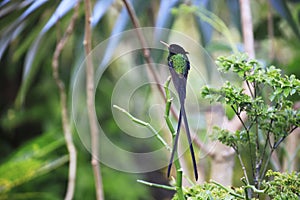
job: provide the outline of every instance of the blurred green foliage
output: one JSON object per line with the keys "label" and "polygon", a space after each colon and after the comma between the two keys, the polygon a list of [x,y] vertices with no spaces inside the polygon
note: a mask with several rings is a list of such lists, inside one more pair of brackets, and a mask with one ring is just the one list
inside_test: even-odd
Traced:
{"label": "blurred green foliage", "polygon": [[266,187],[268,187],[268,190],[266,192],[271,198],[275,200],[288,199],[299,199],[300,195],[299,189],[300,187],[300,176],[299,172],[293,172],[289,173],[283,172],[285,173],[275,172],[271,170],[270,170],[266,173],[266,177],[270,180],[268,181],[264,181],[263,184]]}

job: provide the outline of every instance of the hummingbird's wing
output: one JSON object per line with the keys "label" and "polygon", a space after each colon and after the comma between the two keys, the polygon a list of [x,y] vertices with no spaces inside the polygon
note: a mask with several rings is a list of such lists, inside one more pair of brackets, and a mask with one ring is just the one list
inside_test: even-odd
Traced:
{"label": "hummingbird's wing", "polygon": [[173,67],[170,66],[169,68],[171,75],[174,86],[179,96],[180,104],[184,104],[184,103],[186,96],[186,88],[187,76],[181,75],[180,75],[175,71]]}
{"label": "hummingbird's wing", "polygon": [[174,143],[174,148],[173,146],[171,157],[168,168],[168,176],[169,176],[175,153],[177,151],[178,141],[180,130],[182,118],[182,115],[184,120],[188,141],[189,145],[193,164],[195,178],[197,181],[198,177],[196,162],[195,155],[193,147],[187,119],[184,105],[185,103],[186,94],[186,90],[187,74],[183,75],[179,75],[172,67],[169,67],[173,83],[178,93],[181,107],[179,117],[177,128],[177,130]]}

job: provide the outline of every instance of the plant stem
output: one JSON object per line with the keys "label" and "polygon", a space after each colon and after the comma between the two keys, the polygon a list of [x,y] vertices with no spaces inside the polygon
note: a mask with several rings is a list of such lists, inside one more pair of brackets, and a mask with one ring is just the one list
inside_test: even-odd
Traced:
{"label": "plant stem", "polygon": [[262,190],[257,189],[255,186],[251,185],[249,185],[245,186],[246,190],[248,188],[252,189],[255,193],[259,193],[263,194],[267,191],[265,190],[268,190],[268,186],[266,189]]}
{"label": "plant stem", "polygon": [[[254,182],[255,186],[259,189],[260,183],[260,171],[262,163],[262,159],[263,159],[261,156],[260,150],[259,133],[259,129],[258,124],[259,124],[258,120],[258,116],[256,116],[255,121],[255,136],[256,146],[255,159],[255,163]],[[252,96],[252,99],[254,100],[256,99],[257,91],[256,93],[257,89],[256,87],[257,85],[255,81],[253,83],[254,96]],[[248,89],[251,91],[251,88]]]}
{"label": "plant stem", "polygon": [[247,185],[251,184],[249,182],[249,180],[247,174],[246,168],[239,152],[237,148],[235,148],[236,153],[238,157],[240,163],[244,174],[244,176],[246,180]]}
{"label": "plant stem", "polygon": [[176,191],[176,187],[175,187],[164,185],[153,183],[141,180],[137,180],[137,182],[147,185],[153,187],[161,188],[163,189]]}
{"label": "plant stem", "polygon": [[[151,56],[150,51],[147,47],[148,46],[145,38],[141,30],[140,26],[139,21],[133,8],[132,9],[132,5],[127,0],[123,0],[123,4],[124,3],[131,20],[133,25],[134,26],[139,40],[143,50],[143,55],[148,67],[147,69],[151,72],[150,73],[153,77],[155,82],[158,83],[159,83],[159,79],[157,74],[154,70],[153,62],[154,64],[154,62]],[[157,87],[161,95],[164,97],[164,93],[162,88],[161,88],[159,84],[157,84]],[[172,110],[172,112],[174,116],[176,115],[174,110]]]}
{"label": "plant stem", "polygon": [[[177,170],[176,171],[176,189],[178,197],[179,200],[185,200],[185,199],[182,188],[182,176],[183,172],[179,162],[175,162],[175,166]],[[177,165],[179,166],[176,166]]]}
{"label": "plant stem", "polygon": [[102,179],[99,162],[99,157],[98,153],[99,147],[99,130],[97,124],[97,119],[95,111],[95,103],[94,94],[95,90],[94,83],[94,68],[92,58],[91,56],[87,56],[90,54],[92,46],[91,41],[92,37],[91,34],[91,4],[90,0],[85,0],[84,4],[85,10],[85,32],[83,44],[85,48],[86,60],[86,79],[87,101],[87,108],[89,121],[91,140],[91,154],[92,152],[91,164],[93,169],[95,181],[96,195],[97,200],[103,200],[104,198]]}
{"label": "plant stem", "polygon": [[[271,131],[269,131],[268,130],[266,141],[263,149],[263,153],[261,159],[263,159],[265,157],[266,149],[269,143],[270,148],[272,148],[272,146],[270,142],[270,135]],[[272,125],[273,123],[273,119],[271,119],[270,126],[269,125],[269,130],[271,130]],[[276,109],[278,104],[275,106]]]}
{"label": "plant stem", "polygon": [[232,190],[215,181],[211,180],[210,182],[214,184],[223,189],[233,196],[234,196],[241,199],[245,199],[245,197],[239,194],[237,194]]}
{"label": "plant stem", "polygon": [[[169,89],[169,86],[171,78],[169,77],[164,85],[165,92],[167,101],[165,115],[165,119],[172,136],[172,140],[174,141],[176,136],[176,133],[174,128],[169,117],[170,108],[172,100],[171,97]],[[185,199],[182,188],[182,175],[183,173],[180,162],[178,158],[178,152],[179,151],[175,150],[177,155],[177,160],[176,158],[174,159],[174,163],[176,170],[176,189],[178,197],[179,200],[185,200]]]}
{"label": "plant stem", "polygon": [[77,155],[76,148],[73,142],[72,134],[69,117],[68,118],[67,97],[64,82],[60,79],[59,72],[59,63],[58,59],[68,39],[72,33],[74,28],[75,22],[78,17],[78,13],[80,2],[79,0],[74,8],[74,13],[64,35],[59,41],[56,46],[53,57],[52,62],[53,77],[55,81],[59,91],[60,97],[61,109],[62,123],[65,141],[69,155],[69,166],[68,183],[66,192],[64,200],[69,200],[73,199],[75,189],[77,160]]}
{"label": "plant stem", "polygon": [[[140,180],[137,181],[141,183],[142,183],[147,185],[156,187],[171,190],[176,190],[179,200],[185,200],[182,188],[182,170],[178,159],[177,158],[174,162],[176,169],[176,187],[172,187],[164,185],[152,183]],[[116,105],[113,105],[113,107],[124,113],[134,122],[138,124],[146,127],[153,133],[154,133],[157,138],[167,149],[167,150],[171,152],[172,150],[171,148],[152,126],[148,123],[141,120],[131,115],[129,112],[122,108]],[[173,138],[176,135],[172,134]]]}
{"label": "plant stem", "polygon": [[134,122],[140,125],[147,127],[156,137],[166,148],[167,150],[171,152],[171,148],[163,138],[159,135],[158,131],[155,130],[152,125],[139,119],[130,114],[129,112],[122,108],[116,105],[114,105],[112,106],[125,114]]}
{"label": "plant stem", "polygon": [[[247,80],[245,80],[245,82],[248,88],[248,92],[249,91],[252,98],[256,97],[255,96],[255,92],[254,91],[254,95],[252,91],[253,87],[252,88]],[[246,75],[245,74],[245,76],[246,76]]]}
{"label": "plant stem", "polygon": [[275,148],[272,147],[270,152],[265,163],[263,170],[260,176],[261,181],[264,177],[267,170],[268,164],[275,149]]}
{"label": "plant stem", "polygon": [[248,129],[240,115],[240,113],[234,108],[235,107],[231,105],[231,107],[234,112],[238,118],[244,128],[247,132],[248,134]]}
{"label": "plant stem", "polygon": [[[235,106],[231,106],[232,109],[240,121],[245,130],[247,134],[248,143],[248,147],[250,152],[251,168],[252,167],[253,176],[255,176],[254,173],[254,164],[252,156],[253,155],[252,153],[251,140],[250,135],[249,128],[247,128],[243,120],[240,115],[240,113],[238,113],[234,107]],[[248,183],[249,185],[249,180]]]}
{"label": "plant stem", "polygon": [[[182,169],[180,165],[180,163],[178,159],[177,158],[174,162],[176,169],[176,187],[172,187],[164,185],[152,183],[140,180],[137,181],[139,182],[147,185],[156,187],[171,190],[176,190],[179,200],[185,200],[182,188]],[[116,105],[113,105],[113,107],[124,113],[134,122],[138,124],[146,127],[153,133],[154,133],[157,138],[167,149],[167,150],[171,152],[172,150],[171,148],[152,126],[148,123],[141,120],[133,116],[128,112],[124,109]],[[171,127],[168,127],[174,131],[174,129],[171,124],[170,122]],[[173,140],[175,135],[173,134],[172,133]],[[170,102],[172,101],[167,101]]]}
{"label": "plant stem", "polygon": [[[254,40],[253,31],[252,19],[251,10],[250,0],[239,0],[241,13],[242,30],[243,36],[243,40],[245,51],[250,56],[248,57],[252,59],[255,58]],[[252,157],[252,151],[250,139],[249,132],[247,131],[249,142],[249,148],[251,160],[251,165],[254,178],[255,176],[254,169],[255,171],[254,165]],[[252,90],[253,88],[251,89],[249,83],[248,86],[248,90],[247,90],[251,95],[253,94]],[[254,93],[255,93],[255,89],[254,88]]]}
{"label": "plant stem", "polygon": [[169,117],[170,110],[171,106],[172,100],[169,89],[169,85],[171,80],[171,76],[170,75],[164,85],[165,94],[166,98],[166,102],[164,118],[165,118],[167,125],[171,133],[171,134],[173,138],[175,134],[175,130]]}

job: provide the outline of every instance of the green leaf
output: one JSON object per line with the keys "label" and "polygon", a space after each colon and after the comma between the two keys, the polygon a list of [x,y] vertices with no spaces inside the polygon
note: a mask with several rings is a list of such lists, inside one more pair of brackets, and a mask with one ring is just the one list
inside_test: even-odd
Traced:
{"label": "green leaf", "polygon": [[27,182],[58,167],[62,165],[68,161],[68,156],[52,157],[51,153],[60,147],[64,144],[63,138],[57,138],[52,134],[48,133],[41,136],[33,140],[22,146],[6,161],[0,165],[0,172],[1,176],[0,181],[0,193],[6,192],[19,185]]}
{"label": "green leaf", "polygon": [[291,91],[291,88],[284,88],[283,91],[283,95],[286,97],[288,97]]}

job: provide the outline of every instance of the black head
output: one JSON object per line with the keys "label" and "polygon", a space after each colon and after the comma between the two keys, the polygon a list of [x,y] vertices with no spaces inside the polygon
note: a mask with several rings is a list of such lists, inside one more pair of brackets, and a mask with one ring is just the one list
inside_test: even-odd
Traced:
{"label": "black head", "polygon": [[180,46],[176,44],[171,44],[168,49],[169,49],[170,53],[175,54],[188,54],[188,52],[187,52]]}

